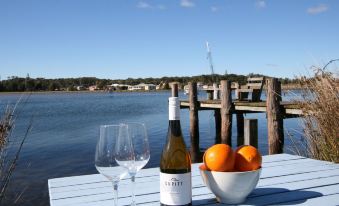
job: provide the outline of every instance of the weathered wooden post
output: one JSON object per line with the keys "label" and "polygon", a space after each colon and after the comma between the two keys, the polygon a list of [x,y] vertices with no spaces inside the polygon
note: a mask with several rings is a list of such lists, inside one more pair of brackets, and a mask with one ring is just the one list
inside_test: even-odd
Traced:
{"label": "weathered wooden post", "polygon": [[218,85],[215,83],[213,83],[213,99],[215,100],[219,99],[219,94]]}
{"label": "weathered wooden post", "polygon": [[[221,118],[220,109],[214,109],[214,113],[215,127],[215,144],[217,144],[221,143]],[[218,86],[215,82],[213,85],[214,90],[213,93],[213,97],[211,92],[209,96],[209,100],[212,100],[212,98],[215,100],[220,98],[219,91],[217,90],[218,88]]]}
{"label": "weathered wooden post", "polygon": [[240,88],[240,84],[237,82],[234,83],[236,88],[235,93],[235,98],[236,100],[240,100],[240,94],[239,90]]}
{"label": "weathered wooden post", "polygon": [[220,109],[216,109],[214,110],[215,126],[215,144],[217,144],[221,143],[221,114]]}
{"label": "weathered wooden post", "polygon": [[207,91],[207,100],[212,100],[213,98],[213,93],[208,91],[207,89],[206,93]]}
{"label": "weathered wooden post", "polygon": [[172,97],[178,97],[178,84],[174,83],[176,84],[172,84],[171,90],[172,94],[171,92]]}
{"label": "weathered wooden post", "polygon": [[193,162],[199,162],[200,160],[200,156],[199,137],[199,127],[198,108],[197,88],[197,84],[194,82],[189,82],[189,96],[190,124],[190,135],[191,145],[190,150],[192,161]]}
{"label": "weathered wooden post", "polygon": [[269,154],[273,154],[282,153],[283,151],[284,142],[283,121],[283,114],[280,107],[281,95],[281,84],[278,80],[277,78],[270,78],[272,79],[267,79],[267,99],[266,103],[267,111],[268,138],[269,150]]}
{"label": "weathered wooden post", "polygon": [[237,114],[236,112],[237,128],[237,146],[244,145],[244,118],[243,113],[238,112]]}
{"label": "weathered wooden post", "polygon": [[231,109],[232,105],[231,92],[231,82],[226,80],[222,80],[221,83],[221,143],[225,143],[231,146],[232,142],[231,140],[232,128],[232,113]]}
{"label": "weathered wooden post", "polygon": [[258,148],[258,120],[256,119],[245,119],[244,124],[244,144],[247,145],[251,145],[257,148]]}

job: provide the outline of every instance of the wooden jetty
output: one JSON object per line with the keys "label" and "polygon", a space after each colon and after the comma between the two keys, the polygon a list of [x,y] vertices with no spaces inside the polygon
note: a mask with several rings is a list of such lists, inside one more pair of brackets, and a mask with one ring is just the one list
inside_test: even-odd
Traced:
{"label": "wooden jetty", "polygon": [[181,100],[180,104],[182,109],[190,109],[190,128],[191,150],[192,161],[197,162],[201,161],[201,157],[202,151],[200,151],[199,142],[199,121],[198,110],[214,110],[215,124],[216,143],[226,143],[231,145],[232,115],[236,115],[238,137],[237,138],[237,145],[250,144],[257,147],[258,143],[257,126],[257,120],[253,119],[244,119],[244,114],[249,113],[266,113],[267,119],[269,154],[277,154],[283,152],[284,138],[283,123],[283,119],[298,117],[302,115],[302,112],[296,103],[290,102],[283,102],[281,96],[281,83],[275,78],[266,79],[267,97],[266,101],[241,101],[237,100],[233,101],[231,97],[231,90],[236,89],[230,81],[225,80],[221,81],[221,87],[217,89],[220,91],[220,99],[214,100],[212,98],[211,92],[208,92],[208,100],[198,100],[197,96],[197,83],[189,83],[189,100]]}

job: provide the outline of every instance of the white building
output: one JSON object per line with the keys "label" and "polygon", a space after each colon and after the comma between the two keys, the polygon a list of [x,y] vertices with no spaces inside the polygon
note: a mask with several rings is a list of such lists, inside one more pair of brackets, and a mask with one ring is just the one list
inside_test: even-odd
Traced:
{"label": "white building", "polygon": [[131,85],[117,84],[110,84],[112,85],[107,85],[108,90],[112,91],[121,90],[127,90],[130,86]]}
{"label": "white building", "polygon": [[143,90],[147,91],[154,90],[156,89],[156,85],[152,84],[147,84],[141,83],[141,84],[130,86],[128,86],[128,90],[134,91],[139,90]]}

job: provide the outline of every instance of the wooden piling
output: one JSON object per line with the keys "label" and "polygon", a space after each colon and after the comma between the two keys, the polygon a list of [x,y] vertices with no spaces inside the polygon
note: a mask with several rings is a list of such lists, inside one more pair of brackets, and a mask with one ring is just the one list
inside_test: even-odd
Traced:
{"label": "wooden piling", "polygon": [[[220,109],[214,109],[214,113],[215,127],[215,144],[217,144],[221,143],[221,118]],[[214,99],[214,90],[212,94],[212,92],[207,92],[207,99],[210,100]],[[216,88],[217,88],[217,84],[213,84],[213,87]],[[217,98],[219,98],[219,92],[217,95]]]}
{"label": "wooden piling", "polygon": [[245,119],[244,122],[244,144],[247,145],[251,145],[257,148],[258,148],[258,120],[256,119]]}
{"label": "wooden piling", "polygon": [[172,94],[172,97],[178,97],[178,84],[174,83],[176,84],[172,84],[171,90]]}
{"label": "wooden piling", "polygon": [[243,113],[237,112],[239,113],[236,113],[237,129],[237,146],[245,145],[244,144],[244,118]]}
{"label": "wooden piling", "polygon": [[215,127],[215,144],[220,144],[221,142],[221,114],[220,109],[215,109],[214,111]]}
{"label": "wooden piling", "polygon": [[282,153],[283,151],[284,140],[283,123],[283,112],[280,107],[281,95],[281,84],[278,80],[277,78],[270,78],[272,79],[267,79],[266,86],[267,84],[267,98],[266,103],[267,115],[268,137],[269,150],[269,154],[275,154]]}
{"label": "wooden piling", "polygon": [[208,91],[207,92],[207,100],[212,100],[213,98],[213,93]]}
{"label": "wooden piling", "polygon": [[189,100],[190,104],[189,108],[190,112],[190,135],[191,145],[190,150],[192,162],[199,162],[200,160],[199,136],[199,128],[198,107],[197,88],[197,84],[194,82],[189,82]]}
{"label": "wooden piling", "polygon": [[232,105],[231,92],[231,82],[226,80],[222,80],[221,83],[221,132],[221,143],[225,143],[231,146],[232,144],[231,137],[232,131],[232,116],[231,109]]}
{"label": "wooden piling", "polygon": [[213,93],[213,99],[215,100],[219,99],[219,97],[218,84],[214,83],[213,83],[213,90],[214,88]]}

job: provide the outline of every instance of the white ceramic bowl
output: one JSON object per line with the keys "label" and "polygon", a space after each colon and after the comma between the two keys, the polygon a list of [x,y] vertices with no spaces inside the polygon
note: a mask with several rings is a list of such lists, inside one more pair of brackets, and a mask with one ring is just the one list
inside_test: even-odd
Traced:
{"label": "white ceramic bowl", "polygon": [[245,201],[247,196],[251,193],[258,183],[262,168],[254,171],[240,172],[220,172],[204,170],[200,168],[200,173],[203,180],[205,184],[211,191],[216,197],[219,202],[227,204],[237,204]]}

